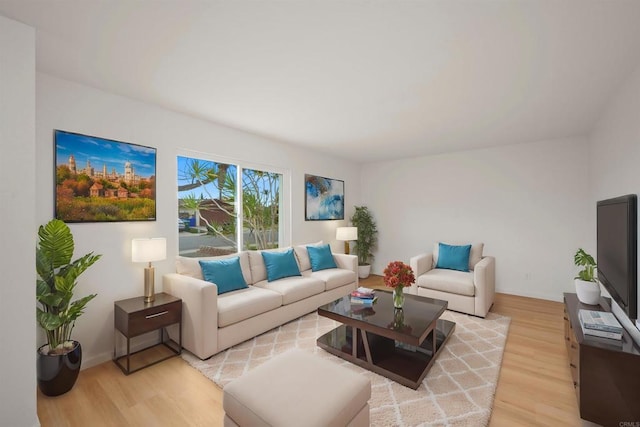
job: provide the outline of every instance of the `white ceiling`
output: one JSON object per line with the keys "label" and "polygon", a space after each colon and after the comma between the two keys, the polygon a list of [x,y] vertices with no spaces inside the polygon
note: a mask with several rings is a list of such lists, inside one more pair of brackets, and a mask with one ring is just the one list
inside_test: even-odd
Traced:
{"label": "white ceiling", "polygon": [[235,1],[157,0],[0,0],[0,14],[37,28],[37,67],[40,71],[254,133],[363,162],[550,139],[587,134],[618,87],[640,63],[640,0],[345,0]]}

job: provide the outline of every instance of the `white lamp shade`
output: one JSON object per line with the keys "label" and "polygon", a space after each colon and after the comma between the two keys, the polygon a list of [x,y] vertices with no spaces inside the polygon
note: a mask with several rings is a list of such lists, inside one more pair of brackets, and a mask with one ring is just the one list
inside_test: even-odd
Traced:
{"label": "white lamp shade", "polygon": [[132,262],[149,262],[158,261],[166,259],[166,238],[138,238],[132,240]]}
{"label": "white lamp shade", "polygon": [[336,240],[341,241],[353,241],[357,240],[357,227],[338,227],[336,231]]}

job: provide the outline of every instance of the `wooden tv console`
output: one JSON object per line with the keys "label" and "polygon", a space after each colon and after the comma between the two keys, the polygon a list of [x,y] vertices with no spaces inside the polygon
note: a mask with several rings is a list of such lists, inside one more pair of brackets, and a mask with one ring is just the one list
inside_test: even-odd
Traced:
{"label": "wooden tv console", "polygon": [[564,316],[565,340],[569,357],[569,365],[578,402],[581,418],[606,426],[622,426],[625,422],[632,423],[640,422],[640,349],[625,329],[621,341],[584,335],[578,317],[578,309],[602,311],[611,311],[610,298],[601,298],[598,306],[581,304],[574,293],[564,293]]}

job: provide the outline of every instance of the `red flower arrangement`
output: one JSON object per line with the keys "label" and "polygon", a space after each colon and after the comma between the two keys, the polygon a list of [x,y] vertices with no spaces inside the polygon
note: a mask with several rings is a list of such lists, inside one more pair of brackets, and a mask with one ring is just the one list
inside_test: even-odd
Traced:
{"label": "red flower arrangement", "polygon": [[384,282],[386,286],[392,288],[409,286],[415,282],[415,277],[413,271],[410,266],[407,265],[400,261],[395,261],[388,264],[384,271]]}

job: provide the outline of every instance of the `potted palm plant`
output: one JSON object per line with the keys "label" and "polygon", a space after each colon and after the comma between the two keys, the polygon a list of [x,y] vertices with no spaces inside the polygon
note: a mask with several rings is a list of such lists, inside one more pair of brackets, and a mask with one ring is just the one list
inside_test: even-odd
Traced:
{"label": "potted palm plant", "polygon": [[582,269],[578,273],[578,274],[574,279],[575,281],[577,297],[583,303],[593,305],[597,305],[599,301],[601,292],[599,284],[596,278],[596,269],[597,265],[593,257],[581,248],[579,248],[574,256],[574,264]]}
{"label": "potted palm plant", "polygon": [[37,321],[46,334],[47,342],[37,350],[37,376],[39,388],[45,395],[56,396],[65,393],[71,389],[75,383],[80,369],[82,354],[80,343],[70,338],[77,318],[82,314],[86,304],[97,295],[93,294],[72,301],[77,278],[101,257],[92,252],[72,261],[74,246],[73,236],[68,226],[61,220],[54,219],[39,228],[38,234],[39,240],[36,250],[36,268],[38,276],[36,280]]}
{"label": "potted palm plant", "polygon": [[359,275],[360,278],[365,278],[369,276],[371,267],[370,263],[373,257],[372,250],[375,246],[377,242],[377,227],[371,213],[366,206],[355,206],[355,212],[350,219],[353,226],[357,228],[357,240],[354,249],[358,255]]}

